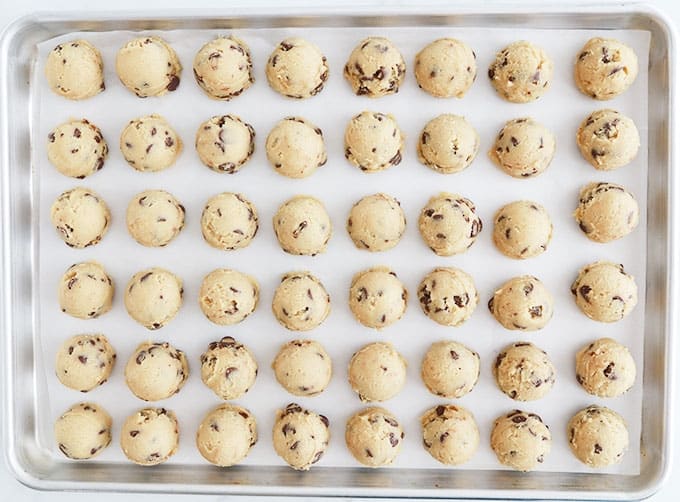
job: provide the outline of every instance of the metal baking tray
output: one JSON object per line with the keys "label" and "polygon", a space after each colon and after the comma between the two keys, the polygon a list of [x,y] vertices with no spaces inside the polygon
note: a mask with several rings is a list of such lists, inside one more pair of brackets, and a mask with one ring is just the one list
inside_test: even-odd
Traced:
{"label": "metal baking tray", "polygon": [[[350,3],[334,6],[310,4],[251,8],[245,3],[227,11],[183,11],[167,16],[135,12],[90,17],[80,14],[37,14],[15,21],[5,32],[0,43],[0,143],[2,243],[2,300],[0,307],[2,325],[3,403],[2,429],[7,463],[18,480],[30,487],[47,490],[81,489],[124,491],[250,494],[271,495],[454,498],[458,497],[503,498],[640,499],[655,493],[669,475],[673,408],[672,389],[674,366],[673,336],[676,330],[677,266],[674,253],[677,248],[677,181],[672,141],[675,130],[675,34],[671,23],[660,13],[641,3],[569,7],[546,3],[487,8],[471,3],[415,2],[393,7]],[[37,337],[37,248],[35,185],[36,170],[33,155],[31,92],[29,84],[37,57],[36,44],[53,37],[76,31],[217,29],[287,27],[399,27],[431,26],[554,29],[632,29],[649,31],[651,38],[648,73],[649,175],[647,187],[647,254],[642,427],[639,475],[544,472],[525,474],[502,470],[480,470],[327,468],[320,466],[305,474],[283,467],[238,466],[225,470],[210,467],[169,463],[150,470],[124,464],[57,462],[38,438],[37,429],[40,342]]]}

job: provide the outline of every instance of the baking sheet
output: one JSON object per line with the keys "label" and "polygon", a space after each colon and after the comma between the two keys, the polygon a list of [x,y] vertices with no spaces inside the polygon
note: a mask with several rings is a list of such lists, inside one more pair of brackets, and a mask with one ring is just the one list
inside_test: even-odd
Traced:
{"label": "baking sheet", "polygon": [[[632,446],[621,464],[601,471],[636,475],[639,471],[644,321],[647,151],[647,60],[650,33],[642,31],[609,31],[605,34],[630,44],[638,55],[641,72],[633,86],[621,96],[603,104],[580,94],[572,82],[573,59],[587,39],[603,32],[582,30],[467,29],[400,27],[395,28],[253,29],[233,31],[251,47],[256,84],[231,102],[217,102],[204,95],[191,76],[191,62],[200,46],[225,30],[175,31],[159,33],[174,47],[185,69],[178,90],[160,98],[139,99],[121,86],[114,71],[116,49],[138,33],[122,32],[72,34],[40,44],[33,86],[33,139],[39,287],[38,327],[41,351],[35,354],[43,391],[38,396],[38,438],[59,459],[63,458],[54,445],[52,426],[58,415],[75,402],[89,399],[105,407],[114,419],[113,445],[91,462],[127,462],[118,446],[120,424],[137,408],[157,405],[172,409],[180,419],[180,450],[169,462],[208,465],[194,447],[195,432],[203,416],[220,402],[201,381],[199,357],[209,342],[230,334],[251,348],[261,369],[255,386],[238,402],[257,416],[260,438],[244,465],[283,465],[270,446],[274,410],[294,401],[330,417],[332,441],[319,466],[358,466],[344,446],[344,425],[349,416],[364,406],[347,385],[347,365],[353,352],[370,341],[390,340],[409,362],[407,382],[402,392],[382,405],[399,417],[406,434],[401,454],[390,468],[447,469],[422,449],[419,416],[428,408],[445,401],[430,394],[420,380],[420,361],[432,341],[455,339],[480,352],[482,368],[480,380],[473,392],[456,401],[475,415],[481,432],[480,448],[471,461],[456,469],[501,469],[487,441],[495,417],[517,407],[538,413],[551,428],[554,447],[539,471],[593,472],[570,454],[565,425],[574,412],[592,402],[609,406],[623,415],[629,426]],[[622,263],[637,279],[640,302],[631,315],[609,326],[589,320],[576,307],[568,289],[581,266],[601,258]],[[631,188],[641,205],[641,225],[626,239],[603,245],[588,241],[570,216],[576,205],[579,187],[591,181],[613,181]],[[491,87],[485,72],[496,51],[519,38],[540,44],[556,62],[552,88],[536,102],[520,105],[504,102]],[[459,193],[474,201],[485,226],[475,245],[465,254],[449,258],[437,257],[423,243],[416,228],[419,211],[431,196],[442,190]],[[478,79],[463,99],[438,100],[418,89],[412,73],[415,53],[427,43],[445,35],[465,40],[477,52]],[[557,153],[548,171],[536,179],[510,179],[485,156],[505,120],[530,115],[557,134]],[[633,118],[641,134],[641,151],[631,164],[614,172],[597,172],[580,157],[574,139],[578,124],[594,109],[612,107]],[[308,101],[284,99],[269,88],[263,71],[268,56],[281,38],[299,35],[317,44],[328,58],[330,77],[323,92]],[[124,386],[124,365],[137,344],[146,340],[168,341],[186,352],[192,373],[182,391],[168,400],[148,404],[139,400]],[[71,102],[50,93],[43,76],[45,56],[58,42],[83,36],[103,51],[107,91],[85,102]],[[364,174],[344,160],[343,132],[350,118],[364,109],[393,113],[407,138],[402,164],[377,174]],[[329,162],[309,179],[293,180],[278,176],[267,163],[263,145],[267,134],[279,119],[293,114],[307,118],[324,130]],[[387,36],[401,49],[407,64],[407,77],[398,94],[376,100],[354,96],[342,76],[342,68],[354,45],[367,35]],[[377,333],[355,322],[346,303],[352,274],[375,265],[387,265],[395,270],[410,292],[408,311],[400,322]],[[638,365],[638,381],[623,397],[605,400],[586,394],[574,379],[574,354],[583,344],[608,335],[629,346]],[[466,116],[481,137],[480,152],[467,171],[454,175],[443,176],[419,164],[414,146],[425,122],[446,111]],[[527,403],[514,402],[497,389],[490,369],[497,354],[507,344],[525,339],[548,351],[558,371],[557,382],[545,399]],[[546,254],[526,261],[511,260],[498,252],[491,241],[492,216],[500,206],[518,199],[531,199],[545,206],[553,218],[554,236]],[[84,117],[100,127],[112,151],[102,171],[81,181],[63,177],[47,162],[44,138],[52,127],[70,118]],[[313,257],[290,256],[281,251],[271,228],[271,218],[282,202],[297,194],[310,194],[325,202],[335,229],[327,253]],[[127,316],[121,292],[133,273],[151,266],[165,267],[184,279],[185,303],[175,320],[162,329],[151,333]],[[495,289],[510,277],[529,273],[541,278],[555,298],[555,316],[543,331],[526,333],[506,331],[492,317],[484,305]],[[70,249],[61,242],[49,221],[49,207],[61,192],[75,186],[86,186],[101,194],[112,210],[112,226],[100,245],[82,250]],[[104,332],[119,355],[110,382],[85,395],[63,387],[54,375],[54,354],[66,337],[85,332]],[[435,266],[458,266],[474,276],[481,302],[469,321],[457,328],[440,327],[421,312],[415,292],[420,279]],[[254,157],[235,175],[216,174],[201,164],[192,144],[198,125],[212,115],[234,113],[254,126],[257,136]],[[349,209],[360,197],[380,190],[400,199],[407,218],[407,231],[398,247],[378,255],[356,250],[344,228]],[[217,267],[231,267],[255,276],[261,287],[260,307],[244,322],[234,327],[219,327],[207,321],[196,304],[201,278]],[[271,298],[283,272],[308,269],[322,280],[332,298],[332,311],[325,323],[310,333],[293,333],[280,326],[271,313]],[[159,173],[139,173],[126,164],[117,146],[120,133],[130,119],[152,113],[164,115],[186,144],[175,166]],[[206,199],[221,191],[240,191],[258,207],[261,229],[249,248],[227,252],[215,250],[202,241],[199,216]],[[136,192],[157,188],[171,191],[187,208],[186,228],[166,249],[146,249],[126,234],[125,208]],[[334,374],[328,389],[316,398],[290,396],[276,383],[270,365],[281,344],[296,338],[316,338],[333,358]],[[96,320],[80,321],[60,312],[56,297],[58,279],[70,264],[91,259],[102,263],[118,286],[112,311]]]}

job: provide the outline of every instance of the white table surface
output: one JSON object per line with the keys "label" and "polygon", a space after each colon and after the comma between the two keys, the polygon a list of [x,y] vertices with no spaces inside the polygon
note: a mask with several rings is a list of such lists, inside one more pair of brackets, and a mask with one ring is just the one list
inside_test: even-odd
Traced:
{"label": "white table surface", "polygon": [[[159,7],[165,15],[175,6],[195,8],[228,7],[229,0],[191,0],[191,2],[181,2],[177,0],[145,0],[142,4],[137,0],[121,0],[102,2],[86,0],[3,0],[0,3],[0,32],[8,24],[18,17],[37,11],[90,11],[96,18],[96,11],[132,10],[142,6],[150,12]],[[94,494],[79,492],[42,492],[27,488],[14,479],[4,463],[0,460],[0,501],[22,502],[27,501],[74,502],[91,500]],[[167,501],[174,502],[230,500],[238,502],[260,500],[255,497],[206,496],[202,497],[175,495],[147,495],[135,494],[121,495],[106,493],[97,493],[96,498],[97,502],[106,502],[128,498],[137,501],[146,502]],[[655,502],[667,502],[680,500],[680,444],[677,440],[673,446],[672,464],[674,468],[665,486],[648,500]],[[667,14],[676,26],[680,29],[680,0],[650,0],[646,2],[657,7]],[[513,3],[505,0],[498,0],[498,4],[509,5]],[[250,0],[250,4],[259,4],[262,0]],[[0,436],[0,451],[4,447]],[[603,2],[618,3],[610,0],[599,0]],[[352,0],[357,4],[363,0]],[[583,3],[589,3],[582,0],[574,0]],[[338,501],[347,499],[333,499]],[[288,0],[277,0],[283,2]]]}

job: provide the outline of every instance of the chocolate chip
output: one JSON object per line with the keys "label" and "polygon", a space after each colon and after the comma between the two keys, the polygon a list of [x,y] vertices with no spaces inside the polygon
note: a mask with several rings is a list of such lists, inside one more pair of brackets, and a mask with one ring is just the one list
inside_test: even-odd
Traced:
{"label": "chocolate chip", "polygon": [[389,436],[389,441],[392,447],[396,447],[399,443],[399,439],[396,437],[394,433],[390,433]]}
{"label": "chocolate chip", "polygon": [[596,443],[594,446],[594,454],[600,454],[603,450],[602,446],[600,444]]}
{"label": "chocolate chip", "polygon": [[175,91],[179,85],[180,81],[179,77],[175,75],[172,75],[172,76],[166,88],[167,88],[168,91]]}
{"label": "chocolate chip", "polygon": [[450,351],[450,355],[453,360],[457,360],[459,359],[459,355],[456,351],[452,350]]}
{"label": "chocolate chip", "polygon": [[445,407],[442,405],[440,405],[436,407],[435,411],[437,416],[439,416],[443,415],[445,411]]}
{"label": "chocolate chip", "polygon": [[138,430],[131,430],[129,433],[130,436],[134,438],[135,437],[141,432]]}
{"label": "chocolate chip", "polygon": [[80,355],[79,357],[78,355],[78,359],[82,364],[86,364],[88,359],[86,356]]}
{"label": "chocolate chip", "polygon": [[289,449],[292,450],[296,450],[299,445],[299,441],[295,441],[290,447]]}
{"label": "chocolate chip", "polygon": [[580,294],[587,303],[591,303],[588,297],[588,295],[592,290],[593,289],[589,286],[587,285],[583,285],[578,288],[579,295]]}
{"label": "chocolate chip", "polygon": [[73,132],[73,136],[77,138],[79,138],[81,137],[81,133],[80,129],[76,128],[75,128]]}
{"label": "chocolate chip", "polygon": [[611,361],[603,371],[604,376],[608,378],[610,380],[617,380],[617,376],[614,372],[615,363]]}
{"label": "chocolate chip", "polygon": [[534,318],[538,318],[542,317],[542,313],[543,307],[541,306],[533,306],[528,309],[528,310],[532,319]]}

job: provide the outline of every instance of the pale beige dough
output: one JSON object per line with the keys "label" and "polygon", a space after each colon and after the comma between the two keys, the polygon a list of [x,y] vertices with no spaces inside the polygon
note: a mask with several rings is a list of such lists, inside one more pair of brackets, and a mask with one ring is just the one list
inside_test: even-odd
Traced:
{"label": "pale beige dough", "polygon": [[213,117],[201,124],[196,132],[195,145],[197,153],[202,163],[214,171],[232,174],[236,173],[251,157],[254,151],[255,132],[252,126],[234,115],[224,115]]}
{"label": "pale beige dough", "polygon": [[102,92],[105,88],[102,57],[98,49],[87,41],[82,39],[78,39],[59,44],[48,54],[45,66],[45,73],[50,89],[57,94],[71,100],[80,100],[90,98]]}
{"label": "pale beige dough", "polygon": [[465,252],[474,244],[483,227],[482,222],[476,212],[474,203],[468,199],[457,194],[443,192],[432,197],[421,211],[419,219],[419,231],[426,245],[436,254],[440,256],[451,256]]}
{"label": "pale beige dough", "polygon": [[142,342],[130,357],[125,368],[125,380],[128,387],[136,397],[145,401],[156,401],[168,398],[180,391],[189,376],[189,368],[184,352],[165,342]]}
{"label": "pale beige dough", "polygon": [[620,41],[614,39],[597,37],[588,40],[577,56],[574,68],[574,77],[576,85],[582,93],[599,100],[609,100],[626,91],[635,80],[638,73],[638,59],[633,49]]}
{"label": "pale beige dough", "polygon": [[397,48],[390,40],[380,37],[368,37],[360,42],[353,50],[344,68],[344,76],[355,94],[376,98],[397,93],[406,73],[406,66],[403,57]]}
{"label": "pale beige dough", "polygon": [[327,155],[322,130],[310,122],[300,117],[286,117],[275,125],[267,137],[265,147],[268,160],[278,174],[291,178],[304,178],[312,175],[316,170],[327,162]]}
{"label": "pale beige dough", "polygon": [[276,452],[289,466],[296,470],[307,471],[322,458],[328,447],[330,439],[329,420],[324,416],[304,408],[292,402],[284,409],[277,410],[272,433],[273,445]]}
{"label": "pale beige dough", "polygon": [[440,341],[432,344],[423,358],[421,369],[421,376],[424,384],[432,394],[450,399],[459,398],[471,392],[479,380],[480,372],[480,359],[479,354],[461,343],[453,341]]}
{"label": "pale beige dough", "polygon": [[200,423],[196,436],[196,446],[200,454],[210,463],[222,467],[227,467],[240,463],[249,453],[258,440],[256,420],[249,410],[233,404],[222,404],[208,412]]}
{"label": "pale beige dough", "polygon": [[175,131],[164,118],[155,114],[131,120],[120,135],[120,149],[126,161],[136,170],[144,172],[155,172],[163,170],[174,164],[183,147],[182,141]]}
{"label": "pale beige dough", "polygon": [[610,338],[601,338],[584,347],[576,354],[576,380],[589,394],[606,398],[619,396],[627,392],[634,385],[636,376],[636,365],[631,353],[627,347]]}
{"label": "pale beige dough", "polygon": [[640,145],[640,135],[632,119],[614,110],[608,109],[602,109],[592,113],[581,123],[576,136],[578,146],[583,158],[598,170],[608,171],[627,165],[637,156]]}
{"label": "pale beige dough", "polygon": [[353,205],[347,221],[347,230],[356,247],[360,249],[365,249],[372,252],[384,251],[392,248],[398,244],[406,228],[406,218],[400,203],[396,198],[383,193],[378,193],[364,197]]}
{"label": "pale beige dough", "polygon": [[154,267],[137,272],[129,281],[125,290],[124,301],[128,314],[136,321],[150,330],[155,330],[163,327],[174,318],[182,305],[183,297],[183,285],[181,279],[172,273],[162,268]]}
{"label": "pale beige dough", "polygon": [[543,350],[528,342],[517,342],[504,348],[496,357],[493,367],[494,377],[500,390],[513,399],[519,401],[531,401],[543,398],[553,387],[556,377],[556,369],[547,353]]}
{"label": "pale beige dough", "polygon": [[120,433],[120,445],[123,452],[129,460],[139,465],[146,466],[158,465],[166,461],[176,453],[179,443],[179,426],[176,416],[173,411],[162,408],[144,408],[128,416],[122,426]]}
{"label": "pale beige dough", "polygon": [[366,327],[380,329],[397,322],[404,314],[407,306],[408,294],[406,288],[393,271],[386,267],[375,267],[357,273],[353,278],[349,293],[349,306],[355,318]]}
{"label": "pale beige dough", "polygon": [[464,117],[451,114],[441,114],[427,123],[421,133],[417,147],[419,161],[425,165],[440,173],[447,174],[453,174],[464,170],[472,163],[478,152],[479,146],[479,137],[477,132]]}
{"label": "pale beige dough", "polygon": [[541,281],[534,276],[526,275],[513,278],[504,283],[494,294],[488,303],[489,310],[499,323],[506,329],[532,331],[539,330],[545,327],[552,317],[553,313],[553,297]]}
{"label": "pale beige dough", "polygon": [[476,54],[465,42],[452,38],[442,38],[432,42],[426,46],[416,55],[414,72],[419,87],[434,97],[447,98],[453,97],[462,98],[472,85],[476,78],[477,71]]}
{"label": "pale beige dough", "polygon": [[202,311],[209,320],[218,325],[233,325],[241,322],[255,310],[259,299],[259,287],[254,278],[234,270],[226,269],[216,269],[208,274],[203,280],[199,292],[199,304]]}
{"label": "pale beige dough", "polygon": [[620,463],[629,446],[629,434],[625,420],[617,412],[605,407],[591,405],[575,414],[568,423],[567,429],[570,447],[575,456],[586,465],[593,468],[602,468],[613,464]]}
{"label": "pale beige dough", "polygon": [[147,190],[134,196],[128,205],[126,213],[126,221],[128,232],[138,243],[148,247],[162,247],[168,245],[181,231],[184,227],[185,221],[185,207],[171,194],[162,190]]}
{"label": "pale beige dough", "polygon": [[518,410],[513,411],[496,419],[491,434],[491,446],[500,463],[516,470],[526,472],[531,471],[543,463],[551,450],[552,436],[548,427],[542,420],[539,415]]}
{"label": "pale beige dough", "polygon": [[525,178],[537,176],[544,172],[553,160],[556,149],[556,139],[553,133],[541,124],[530,118],[525,117],[508,121],[499,132],[494,144],[488,153],[491,160],[507,174],[516,178]]}
{"label": "pale beige dough", "polygon": [[460,465],[470,460],[478,449],[479,441],[479,431],[474,417],[469,411],[462,407],[454,405],[439,405],[426,411],[421,418],[421,422],[423,437],[423,445],[427,452],[436,460],[447,465]]}
{"label": "pale beige dough", "polygon": [[300,195],[292,198],[283,203],[278,209],[273,219],[274,232],[281,247],[285,252],[296,255],[303,255],[314,256],[325,251],[332,234],[332,224],[325,207],[322,202],[313,197]]}
{"label": "pale beige dough", "polygon": [[99,243],[108,230],[111,217],[110,211],[104,200],[95,192],[86,188],[78,187],[62,193],[54,202],[50,211],[50,219],[58,234],[67,245],[74,248],[81,249]]}
{"label": "pale beige dough", "polygon": [[255,80],[252,71],[252,61],[249,47],[241,40],[233,36],[227,37],[218,37],[202,46],[195,56],[193,64],[194,77],[201,88],[210,98],[222,100],[229,100],[238,96],[252,85]]}
{"label": "pale beige dough", "polygon": [[404,437],[404,430],[394,415],[386,409],[378,407],[368,407],[356,413],[347,420],[345,435],[345,440],[347,447],[356,460],[365,466],[374,468],[391,465],[400,453]]}
{"label": "pale beige dough", "polygon": [[329,75],[329,71],[326,58],[317,46],[304,39],[297,37],[289,37],[280,42],[269,57],[266,68],[266,76],[269,84],[272,89],[282,95],[290,98],[303,99],[311,97],[321,92]]}
{"label": "pale beige dough", "polygon": [[176,54],[172,47],[161,38],[154,36],[149,36],[132,39],[120,48],[116,56],[116,71],[120,80],[126,88],[140,97],[161,96],[170,91],[175,91],[179,85],[182,67]]}
{"label": "pale beige dough", "polygon": [[424,277],[418,287],[418,297],[423,312],[431,319],[444,326],[459,326],[471,316],[479,301],[479,296],[474,284],[472,277],[462,270],[454,268],[439,267],[433,270]]}
{"label": "pale beige dough", "polygon": [[553,225],[549,214],[543,206],[533,201],[522,200],[510,203],[502,207],[495,213],[494,220],[493,241],[498,250],[506,256],[516,259],[527,259],[537,256],[546,251],[552,237]]}
{"label": "pale beige dough", "polygon": [[330,312],[330,297],[320,280],[308,272],[290,272],[283,276],[281,282],[276,288],[272,303],[272,312],[281,325],[292,331],[307,331],[318,327],[327,317]]}
{"label": "pale beige dough", "polygon": [[234,250],[248,246],[257,233],[259,226],[258,214],[254,205],[241,194],[237,193],[224,192],[214,196],[206,202],[201,217],[201,231],[206,242],[215,248],[223,250]]}
{"label": "pale beige dough", "polygon": [[365,172],[377,172],[399,164],[402,160],[404,149],[404,137],[396,121],[392,115],[368,111],[364,111],[353,117],[346,127],[344,140],[345,148],[345,157],[349,162]]}
{"label": "pale beige dough", "polygon": [[527,41],[517,41],[507,46],[496,54],[496,58],[489,67],[488,76],[492,85],[499,95],[508,101],[515,103],[526,103],[538,99],[549,89],[553,73],[553,62],[543,49]]}
{"label": "pale beige dough", "polygon": [[638,299],[637,285],[633,276],[625,272],[623,265],[605,261],[598,261],[585,266],[580,270],[578,276],[572,285],[571,290],[577,305],[585,315],[596,321],[605,322],[616,322],[627,316],[636,306]]}
{"label": "pale beige dough", "polygon": [[406,381],[406,361],[400,353],[390,343],[376,342],[364,346],[352,355],[349,365],[348,374],[350,386],[358,395],[362,402],[386,401],[397,395],[402,389]]}
{"label": "pale beige dough", "polygon": [[283,388],[292,394],[298,396],[316,396],[325,390],[332,376],[332,360],[321,344],[313,340],[294,340],[282,346],[272,364],[276,379]]}
{"label": "pale beige dough", "polygon": [[63,312],[80,319],[92,319],[106,313],[111,309],[114,290],[114,286],[111,278],[106,272],[103,266],[96,261],[78,263],[69,267],[61,278],[58,288],[58,296],[60,307]]}
{"label": "pale beige dough", "polygon": [[579,194],[579,203],[573,215],[584,234],[593,241],[603,243],[610,242],[626,236],[636,228],[639,222],[640,212],[638,203],[633,194],[620,185],[604,182],[590,183],[582,187]]}
{"label": "pale beige dough", "polygon": [[56,355],[55,362],[55,372],[60,382],[67,387],[82,392],[87,392],[105,383],[110,375],[116,359],[116,353],[104,334],[90,334],[76,335],[64,341]]}
{"label": "pale beige dough", "polygon": [[52,129],[48,135],[47,154],[49,162],[62,174],[73,178],[82,179],[100,170],[103,166],[108,154],[108,146],[99,128],[85,119],[66,121]]}
{"label": "pale beige dough", "polygon": [[110,444],[112,423],[111,417],[102,407],[90,402],[83,402],[74,405],[62,414],[57,420],[54,427],[55,440],[59,449],[66,457],[76,460],[90,459],[96,456]]}
{"label": "pale beige dough", "polygon": [[211,342],[205,352],[200,356],[201,368],[201,378],[204,384],[214,392],[217,397],[224,400],[236,399],[248,392],[255,382],[258,372],[258,365],[251,351],[244,345],[238,342],[232,336],[225,336],[221,340]]}

